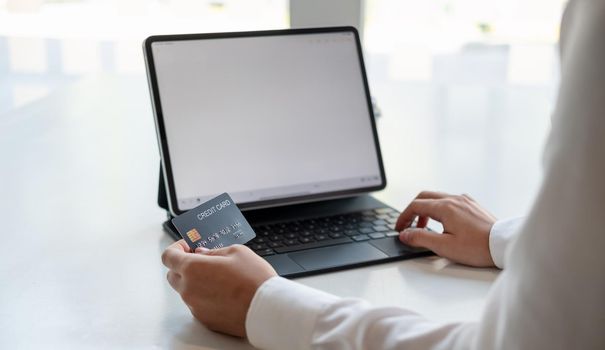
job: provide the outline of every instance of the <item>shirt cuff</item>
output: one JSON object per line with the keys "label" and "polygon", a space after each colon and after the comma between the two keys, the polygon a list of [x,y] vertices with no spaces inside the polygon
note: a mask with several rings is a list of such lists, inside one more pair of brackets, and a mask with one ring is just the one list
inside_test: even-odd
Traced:
{"label": "shirt cuff", "polygon": [[262,284],[255,293],[246,317],[245,327],[249,342],[256,347],[266,349],[304,349],[309,348],[317,317],[331,303],[337,301],[337,297],[276,276],[269,279]]}
{"label": "shirt cuff", "polygon": [[516,235],[517,232],[522,223],[524,218],[516,218],[501,220],[497,221],[492,227],[490,231],[489,244],[490,253],[495,265],[499,268],[504,268],[505,264],[505,252],[510,243]]}

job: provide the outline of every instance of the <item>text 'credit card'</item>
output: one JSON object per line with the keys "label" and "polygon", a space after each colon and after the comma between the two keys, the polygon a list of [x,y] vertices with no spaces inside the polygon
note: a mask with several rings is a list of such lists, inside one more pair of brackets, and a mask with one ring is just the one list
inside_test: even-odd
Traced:
{"label": "text 'credit card'", "polygon": [[180,234],[192,250],[194,250],[199,247],[214,249],[225,247],[235,244],[245,244],[256,236],[253,230],[233,200],[227,193],[224,193],[172,219],[172,222]]}

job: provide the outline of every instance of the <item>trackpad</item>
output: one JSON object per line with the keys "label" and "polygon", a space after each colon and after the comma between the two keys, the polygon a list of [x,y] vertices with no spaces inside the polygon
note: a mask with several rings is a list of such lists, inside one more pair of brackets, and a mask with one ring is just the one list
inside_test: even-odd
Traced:
{"label": "trackpad", "polygon": [[313,270],[353,264],[387,258],[388,256],[374,247],[364,242],[364,243],[347,244],[320,248],[292,253],[288,254],[290,258],[307,270]]}
{"label": "trackpad", "polygon": [[282,254],[283,255],[274,255],[266,256],[265,260],[269,262],[280,276],[288,275],[302,272],[305,270],[300,266],[298,265],[287,256]]}

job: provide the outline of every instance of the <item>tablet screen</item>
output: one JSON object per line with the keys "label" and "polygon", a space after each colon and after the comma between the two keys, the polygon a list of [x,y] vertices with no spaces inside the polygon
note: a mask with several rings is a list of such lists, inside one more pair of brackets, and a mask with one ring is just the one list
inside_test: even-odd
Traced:
{"label": "tablet screen", "polygon": [[238,204],[255,203],[300,198],[321,198],[323,194],[335,194],[343,191],[378,187],[384,183],[383,171],[364,79],[364,73],[354,32],[349,31],[338,32],[197,39],[191,40],[156,41],[151,44],[169,160],[176,200],[180,210],[187,210],[222,192],[228,192]]}

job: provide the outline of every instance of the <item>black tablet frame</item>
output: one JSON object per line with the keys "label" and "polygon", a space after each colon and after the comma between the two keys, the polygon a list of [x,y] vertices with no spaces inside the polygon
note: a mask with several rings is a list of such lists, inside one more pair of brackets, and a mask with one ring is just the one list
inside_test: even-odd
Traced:
{"label": "black tablet frame", "polygon": [[358,188],[285,198],[243,203],[237,203],[241,210],[245,210],[278,206],[352,196],[363,194],[384,189],[387,183],[377,131],[375,119],[359,35],[358,31],[354,27],[345,26],[341,27],[310,28],[257,31],[212,33],[200,34],[180,34],[151,36],[144,40],[143,47],[148,80],[160,152],[163,176],[168,202],[168,209],[172,215],[179,215],[186,211],[179,208],[175,190],[173,173],[171,167],[170,156],[164,124],[164,120],[152,49],[152,44],[158,42],[173,41],[255,37],[344,32],[349,32],[354,34],[365,93],[368,115],[370,119],[380,173],[381,183],[376,186]]}

